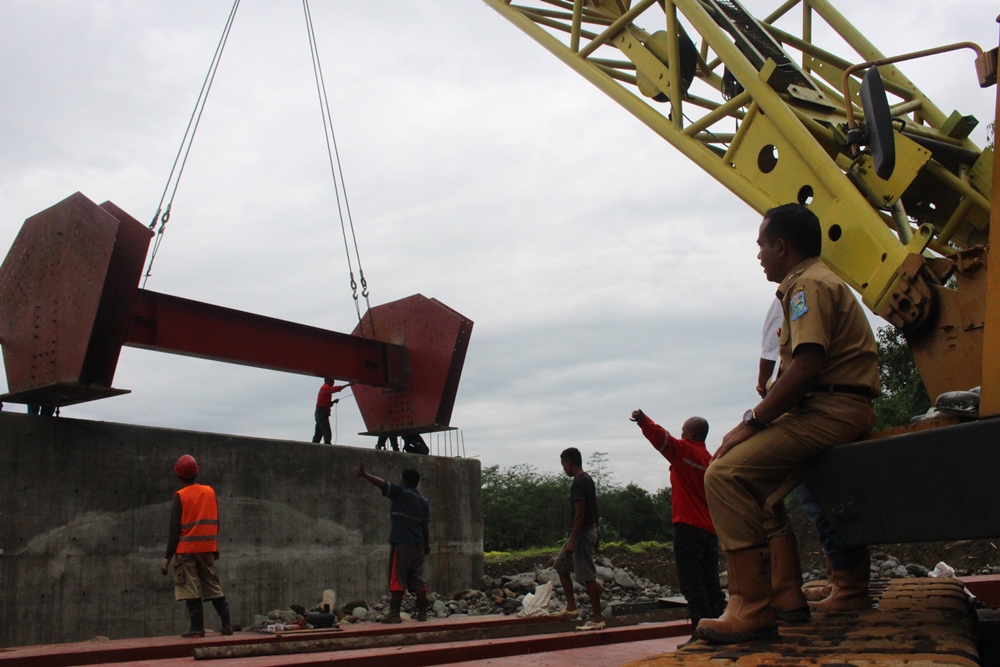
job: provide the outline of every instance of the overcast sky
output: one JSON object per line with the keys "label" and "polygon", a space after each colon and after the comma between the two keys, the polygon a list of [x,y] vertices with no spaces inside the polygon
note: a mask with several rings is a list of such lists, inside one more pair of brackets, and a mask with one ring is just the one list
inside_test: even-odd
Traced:
{"label": "overcast sky", "polygon": [[[461,429],[466,454],[503,467],[525,462],[547,472],[558,471],[558,452],[568,446],[605,453],[619,482],[633,481],[652,491],[666,485],[667,467],[627,418],[638,407],[677,434],[684,419],[697,413],[711,421],[710,450],[757,399],[754,387],[762,319],[773,294],[754,257],[758,216],[617,105],[478,0],[373,1],[313,0],[311,7],[365,275],[374,305],[418,293],[438,299],[476,322],[451,424]],[[244,0],[235,22],[148,287],[157,291],[348,333],[357,324],[313,81],[301,2]],[[151,220],[230,6],[229,0],[117,1],[0,0],[0,248],[8,249],[24,219],[79,190],[97,203],[110,199],[142,222]],[[317,379],[125,348],[113,384],[132,394],[64,409],[69,417],[295,440],[311,438]],[[840,9],[886,55],[968,40],[990,49],[997,41],[996,5],[985,0],[883,0],[879,3],[840,2]],[[982,146],[997,89],[979,90],[968,52],[903,65],[901,69],[947,113],[955,108],[982,120],[973,138]],[[372,448],[355,403],[346,399],[335,414],[338,444]],[[761,18],[781,3],[747,0],[747,8]]]}

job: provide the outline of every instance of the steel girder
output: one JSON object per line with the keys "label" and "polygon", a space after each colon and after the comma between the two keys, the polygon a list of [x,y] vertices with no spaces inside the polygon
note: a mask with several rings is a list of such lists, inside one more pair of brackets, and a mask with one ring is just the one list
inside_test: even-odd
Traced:
{"label": "steel girder", "polygon": [[358,403],[370,433],[424,432],[448,429],[473,323],[441,303],[419,294],[372,309],[354,334],[345,334],[140,289],[138,285],[152,232],[111,202],[98,206],[78,193],[26,220],[0,270],[0,334],[9,391],[0,401],[63,406],[128,392],[111,388],[122,345],[282,371],[357,382]]}

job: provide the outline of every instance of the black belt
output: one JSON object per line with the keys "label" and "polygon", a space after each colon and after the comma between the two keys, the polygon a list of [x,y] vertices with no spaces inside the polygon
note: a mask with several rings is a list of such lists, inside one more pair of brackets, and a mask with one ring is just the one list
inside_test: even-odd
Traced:
{"label": "black belt", "polygon": [[818,384],[810,386],[809,393],[829,393],[827,394],[844,393],[863,396],[870,399],[874,398],[874,395],[870,388],[857,386],[843,385],[827,385]]}

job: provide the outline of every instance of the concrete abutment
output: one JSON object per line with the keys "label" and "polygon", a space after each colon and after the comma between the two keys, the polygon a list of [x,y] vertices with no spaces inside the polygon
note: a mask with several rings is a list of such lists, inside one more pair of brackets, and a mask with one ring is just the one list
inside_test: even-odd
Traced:
{"label": "concrete abutment", "polygon": [[[318,602],[323,589],[334,589],[340,601],[355,599],[377,600],[387,591],[389,504],[374,486],[353,476],[359,461],[372,473],[396,482],[402,469],[412,466],[423,475],[419,490],[431,500],[431,553],[424,567],[430,589],[444,593],[477,586],[482,574],[481,469],[478,460],[414,455],[365,449],[0,412],[0,583],[0,643],[2,647],[87,640],[98,635],[113,638],[172,635],[187,629],[183,604],[173,602],[172,578],[158,572],[165,548],[172,495],[179,486],[172,463],[184,452],[194,455],[202,469],[198,481],[215,487],[220,507],[220,559],[216,565],[236,622],[248,624],[255,614],[297,603],[308,607]],[[209,605],[206,611],[207,627],[217,629],[217,618]]]}

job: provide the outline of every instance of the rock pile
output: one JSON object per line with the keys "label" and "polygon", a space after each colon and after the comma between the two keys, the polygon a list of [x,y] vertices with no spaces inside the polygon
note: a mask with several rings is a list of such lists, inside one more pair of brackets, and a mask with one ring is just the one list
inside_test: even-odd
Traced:
{"label": "rock pile", "polygon": [[[457,591],[448,596],[429,592],[428,618],[437,618],[498,614],[515,614],[521,609],[524,596],[535,591],[536,587],[551,582],[555,583],[548,611],[553,612],[566,608],[566,597],[554,568],[540,568],[533,571],[495,578],[484,576],[479,589],[468,589]],[[611,615],[610,605],[629,602],[642,602],[675,595],[670,589],[635,576],[628,570],[617,568],[606,558],[598,557],[597,575],[603,589],[602,598],[603,614]],[[337,611],[341,624],[380,622],[389,611],[389,596],[383,596],[380,600],[370,604],[362,600],[354,600],[338,607]],[[284,610],[274,610],[265,615],[256,615],[254,623],[246,630],[266,631],[266,627],[280,624],[295,626],[306,610],[296,604]],[[583,586],[574,581],[574,592],[578,608],[585,620],[590,614],[590,603]],[[405,622],[415,616],[415,600],[411,594],[404,599],[401,616]]]}
{"label": "rock pile", "polygon": [[[871,557],[871,576],[873,580],[882,579],[927,577],[932,569],[923,565],[915,563],[903,563],[894,556],[881,552],[874,552]],[[802,574],[805,582],[827,578],[827,571],[817,569]],[[978,574],[1000,574],[1000,566],[991,566],[978,569]],[[955,568],[956,576],[965,576],[973,573],[965,569]]]}
{"label": "rock pile", "polygon": [[[566,597],[554,568],[540,568],[497,578],[484,576],[478,589],[457,590],[448,596],[429,592],[428,618],[440,618],[497,614],[515,614],[521,609],[524,596],[535,591],[537,586],[552,582],[554,586],[548,609],[553,612],[566,608]],[[602,588],[603,614],[611,617],[611,605],[652,601],[658,598],[677,596],[676,592],[667,587],[636,576],[629,570],[615,567],[608,558],[598,556],[597,572]],[[929,576],[929,567],[914,563],[904,563],[883,551],[871,555],[871,579],[882,579]],[[352,600],[336,608],[341,624],[380,622],[389,610],[389,596],[384,596],[371,604],[364,600]],[[267,626],[282,626],[286,629],[305,626],[305,609],[297,604],[286,609],[255,616],[255,621],[247,630],[266,631]],[[574,581],[573,593],[582,616],[586,620],[590,615],[590,603],[583,586]],[[404,600],[401,616],[405,622],[415,616],[415,598],[408,594]],[[803,573],[804,582],[827,578],[827,573],[823,569]],[[1000,565],[981,569],[981,574],[1000,574]],[[722,585],[726,585],[726,575],[721,573]],[[958,568],[957,575],[971,574]],[[318,606],[310,611],[319,611]]]}

